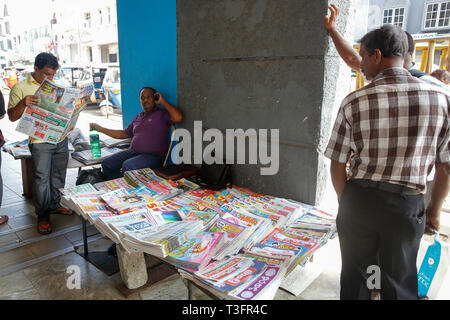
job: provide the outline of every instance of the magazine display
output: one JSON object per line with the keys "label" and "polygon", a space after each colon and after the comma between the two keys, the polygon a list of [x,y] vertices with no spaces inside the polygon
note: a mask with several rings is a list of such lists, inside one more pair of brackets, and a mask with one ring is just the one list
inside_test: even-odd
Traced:
{"label": "magazine display", "polygon": [[75,126],[79,115],[86,104],[84,97],[90,96],[93,91],[93,84],[80,89],[76,88],[65,88],[45,79],[36,92],[35,95],[39,97],[39,102],[37,105],[27,106],[24,111],[15,130],[37,139],[50,143],[55,144],[63,140],[67,135]]}
{"label": "magazine display", "polygon": [[303,267],[314,253],[336,235],[336,217],[313,206],[290,200],[257,193],[234,185],[230,188],[216,191],[186,185],[183,191],[179,186],[185,181],[173,181],[160,178],[154,179],[154,172],[148,168],[125,173],[125,177],[92,185],[86,184],[60,190],[64,206],[70,208],[94,225],[104,235],[130,252],[142,252],[158,257],[179,268],[179,273],[185,278],[208,290],[218,297],[226,299],[252,300],[257,299],[272,299],[281,283],[294,269]]}

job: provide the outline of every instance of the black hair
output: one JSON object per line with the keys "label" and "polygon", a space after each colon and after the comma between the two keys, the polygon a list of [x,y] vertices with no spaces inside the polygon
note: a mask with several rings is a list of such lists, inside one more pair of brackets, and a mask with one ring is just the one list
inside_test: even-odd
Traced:
{"label": "black hair", "polygon": [[59,67],[59,65],[57,57],[50,53],[44,52],[42,52],[37,55],[35,59],[34,66],[35,66],[40,70],[44,68],[45,67],[49,67],[52,69],[57,70]]}
{"label": "black hair", "polygon": [[155,95],[156,91],[154,88],[150,87],[142,87],[139,93],[139,97],[141,95],[142,91],[148,89],[149,91],[150,89],[153,95],[154,93]]}
{"label": "black hair", "polygon": [[407,35],[408,43],[408,52],[412,54],[414,52],[415,46],[414,40],[412,36],[406,31],[405,30],[406,37]]}
{"label": "black hair", "polygon": [[364,45],[365,49],[370,55],[374,53],[375,49],[379,49],[385,59],[394,56],[404,57],[408,50],[408,41],[407,37],[405,33],[400,27],[390,24],[386,24],[381,27],[377,29],[373,30],[368,33],[359,41],[361,45]]}

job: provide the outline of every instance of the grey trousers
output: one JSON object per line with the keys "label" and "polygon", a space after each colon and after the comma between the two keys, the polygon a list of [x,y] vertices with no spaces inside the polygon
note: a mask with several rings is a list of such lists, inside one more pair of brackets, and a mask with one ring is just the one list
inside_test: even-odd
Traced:
{"label": "grey trousers", "polygon": [[48,220],[49,216],[49,211],[54,210],[60,207],[60,202],[61,198],[58,189],[64,187],[69,156],[68,147],[68,140],[66,137],[63,141],[55,145],[48,143],[38,143],[29,145],[35,167],[35,196],[34,194],[35,209],[39,220]]}

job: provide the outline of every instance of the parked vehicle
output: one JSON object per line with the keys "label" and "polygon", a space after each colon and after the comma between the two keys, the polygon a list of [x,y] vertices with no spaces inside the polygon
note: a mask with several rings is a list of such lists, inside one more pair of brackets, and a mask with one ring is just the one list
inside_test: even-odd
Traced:
{"label": "parked vehicle", "polygon": [[102,85],[102,91],[105,98],[100,104],[100,110],[102,115],[107,115],[114,112],[114,108],[121,110],[121,96],[120,73],[120,68],[118,64],[113,64],[108,66]]}
{"label": "parked vehicle", "polygon": [[94,85],[95,99],[99,105],[101,101],[105,99],[102,89],[102,85],[107,69],[107,65],[95,65],[90,67],[92,73],[93,81]]}
{"label": "parked vehicle", "polygon": [[18,83],[19,82],[27,78],[29,74],[33,72],[34,70],[34,66],[32,65],[20,65],[16,67],[18,79]]}
{"label": "parked vehicle", "polygon": [[[57,84],[67,87],[71,87],[80,88],[86,85],[94,85],[92,72],[91,68],[79,65],[62,65],[57,71],[53,79]],[[92,95],[91,102],[96,102]]]}
{"label": "parked vehicle", "polygon": [[2,77],[2,82],[3,80],[2,87],[7,90],[11,90],[14,85],[18,82],[18,77],[16,68],[13,66],[11,67],[5,67],[4,70],[4,74]]}
{"label": "parked vehicle", "polygon": [[77,87],[77,82],[81,80],[82,80],[86,68],[84,66],[78,65],[64,65],[59,68],[54,76],[53,80],[58,84],[68,87]]}

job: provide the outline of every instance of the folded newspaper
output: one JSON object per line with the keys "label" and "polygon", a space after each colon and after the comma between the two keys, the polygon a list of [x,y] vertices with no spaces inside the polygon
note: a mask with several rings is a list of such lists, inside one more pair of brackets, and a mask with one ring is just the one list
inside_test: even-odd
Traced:
{"label": "folded newspaper", "polygon": [[39,97],[39,104],[26,107],[16,129],[19,132],[34,138],[42,140],[49,143],[55,144],[63,140],[67,135],[75,126],[79,115],[86,104],[86,97],[91,95],[93,91],[93,86],[89,85],[82,88],[65,88],[45,79],[36,92],[35,96]]}
{"label": "folded newspaper", "polygon": [[117,153],[123,151],[123,150],[114,147],[112,148],[101,148],[101,154],[100,158],[94,158],[93,159],[91,150],[85,150],[74,152],[72,154],[72,158],[79,161],[84,164],[87,165],[97,164],[101,162],[104,159],[109,156]]}

